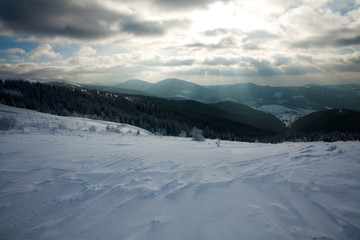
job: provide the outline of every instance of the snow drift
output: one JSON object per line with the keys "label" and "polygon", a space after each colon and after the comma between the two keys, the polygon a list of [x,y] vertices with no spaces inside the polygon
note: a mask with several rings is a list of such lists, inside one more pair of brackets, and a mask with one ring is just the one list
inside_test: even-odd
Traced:
{"label": "snow drift", "polygon": [[0,105],[0,119],[16,119],[10,130],[0,130],[0,239],[360,239],[360,142],[262,144],[208,140],[204,142],[195,142],[188,138],[164,137],[154,136],[143,130],[131,126],[79,118],[61,117]]}

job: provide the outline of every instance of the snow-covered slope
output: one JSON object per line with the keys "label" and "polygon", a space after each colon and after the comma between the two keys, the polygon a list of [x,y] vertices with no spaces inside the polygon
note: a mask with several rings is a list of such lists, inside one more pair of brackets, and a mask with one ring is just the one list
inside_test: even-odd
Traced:
{"label": "snow-covered slope", "polygon": [[258,108],[260,110],[267,113],[271,114],[275,116],[283,122],[287,126],[289,126],[298,119],[304,116],[313,112],[314,112],[314,110],[304,109],[294,109],[286,107],[281,105],[277,105],[273,104],[274,105],[263,105]]}
{"label": "snow-covered slope", "polygon": [[0,119],[16,118],[17,128],[0,131],[0,239],[205,239],[360,239],[360,142],[259,144],[221,141],[219,148],[215,141],[195,142],[187,138],[164,137],[154,136],[134,127],[85,119],[54,116],[0,105]]}
{"label": "snow-covered slope", "polygon": [[[138,134],[145,135],[152,134],[146,130],[126,124],[122,124],[97,120],[92,120],[85,118],[64,117],[37,112],[25,109],[15,108],[0,104],[0,119],[3,118],[14,122],[14,128],[17,132],[28,133],[41,133],[48,134],[46,133],[65,135],[80,135],[87,132],[90,132],[102,134],[111,132],[128,135]],[[2,128],[0,121],[0,129]]]}

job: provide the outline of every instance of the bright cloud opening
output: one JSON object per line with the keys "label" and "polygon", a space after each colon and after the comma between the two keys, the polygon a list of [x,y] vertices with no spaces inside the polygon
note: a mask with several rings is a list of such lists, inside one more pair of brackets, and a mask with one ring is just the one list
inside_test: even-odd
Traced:
{"label": "bright cloud opening", "polygon": [[[48,1],[33,0],[30,6],[26,0],[16,0],[0,3],[0,70],[2,78],[12,77],[38,79],[50,81],[54,78],[69,79],[79,82],[87,82],[90,78],[97,82],[106,83],[138,79],[154,82],[167,78],[175,77],[204,84],[250,82],[273,85],[285,85],[296,80],[297,84],[313,84],[360,83],[360,62],[356,60],[338,61],[349,55],[357,55],[360,51],[360,6],[357,0],[338,2],[326,0],[315,1],[259,0],[227,0],[175,1],[155,0],[93,1],[58,0]],[[35,66],[36,71],[29,70],[28,65]]]}

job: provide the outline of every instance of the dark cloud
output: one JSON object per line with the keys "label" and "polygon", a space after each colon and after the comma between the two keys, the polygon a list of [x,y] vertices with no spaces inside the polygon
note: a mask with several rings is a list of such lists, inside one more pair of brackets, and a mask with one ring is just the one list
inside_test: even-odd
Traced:
{"label": "dark cloud", "polygon": [[[284,74],[279,68],[272,66],[271,62],[267,60],[261,59],[261,60],[249,57],[243,57],[236,60],[236,63],[240,62],[237,67],[210,67],[194,68],[189,70],[183,71],[182,70],[173,72],[174,74],[183,75],[204,75],[204,74],[216,76],[226,76],[230,77],[241,76],[271,76],[282,75]],[[219,59],[214,59],[214,65],[216,62],[216,60],[220,63],[222,59],[218,58]],[[212,66],[210,61],[210,64],[207,66]],[[239,66],[243,64],[245,66]]]}
{"label": "dark cloud", "polygon": [[327,71],[330,72],[336,71],[339,72],[349,72],[358,73],[360,68],[360,64],[357,64],[353,63],[351,64],[336,64],[328,66],[328,67]]}
{"label": "dark cloud", "polygon": [[342,37],[338,37],[336,36],[341,34],[331,33],[330,33],[327,35],[320,36],[314,37],[310,37],[306,39],[299,41],[294,42],[290,44],[293,47],[306,49],[313,48],[337,47],[346,47],[351,46],[360,45],[360,35],[353,37],[347,37],[349,38]]}
{"label": "dark cloud", "polygon": [[119,16],[113,12],[108,11],[104,9],[97,8],[93,5],[83,6],[73,5],[70,1],[52,0],[54,1],[38,0],[31,1],[23,0],[1,0],[0,20],[5,28],[9,29],[19,34],[37,34],[51,36],[63,36],[77,38],[98,38],[102,36],[107,36],[111,33],[103,26],[100,26],[99,21],[101,20],[106,23],[109,23],[117,20]]}
{"label": "dark cloud", "polygon": [[138,36],[158,36],[165,35],[167,31],[173,28],[178,27],[187,27],[190,23],[190,21],[186,19],[173,19],[161,21],[148,21],[140,20],[133,16],[126,16],[120,21],[119,25],[119,29],[123,32],[129,33]]}
{"label": "dark cloud", "polygon": [[202,8],[206,8],[209,4],[217,2],[222,2],[226,3],[230,1],[231,0],[153,0],[154,3],[161,7],[165,8],[169,10],[174,10],[174,11],[187,9]]}
{"label": "dark cloud", "polygon": [[291,61],[292,60],[288,57],[283,55],[275,55],[277,56],[273,56],[273,58],[275,61],[274,65],[276,66],[280,66],[285,65]]}
{"label": "dark cloud", "polygon": [[359,53],[355,54],[349,55],[339,60],[339,59],[332,61],[332,63],[327,66],[323,66],[330,72],[332,71],[345,72],[359,72],[360,66],[360,55]]}
{"label": "dark cloud", "polygon": [[254,67],[257,74],[257,75],[262,76],[269,76],[280,75],[282,74],[281,70],[273,66],[272,65],[270,61],[262,59],[263,60],[259,60],[254,58],[246,57],[247,58],[243,58],[243,60],[248,62],[253,67]]}
{"label": "dark cloud", "polygon": [[[258,30],[246,32],[242,31],[238,29],[230,29],[218,28],[203,32],[203,35],[207,37],[214,37],[223,36],[223,39],[229,39],[233,45],[229,44],[223,44],[226,49],[226,45],[237,47],[238,43],[241,43],[241,48],[247,50],[256,50],[261,49],[261,46],[264,45],[270,40],[278,38],[278,36],[269,32],[265,30]],[[200,45],[192,45],[195,47],[206,47],[212,49],[220,48],[224,48],[220,44]],[[236,37],[241,40],[236,40],[235,36]]]}
{"label": "dark cloud", "polygon": [[311,73],[319,73],[320,71],[316,68],[313,66],[306,66],[298,64],[299,65],[293,66],[287,66],[282,68],[283,73],[286,75],[299,75]]}
{"label": "dark cloud", "polygon": [[313,37],[303,40],[297,41],[290,43],[290,45],[291,47],[307,49],[314,47],[326,47],[329,45],[328,40],[327,38],[321,37]]}
{"label": "dark cloud", "polygon": [[175,75],[192,76],[190,75],[199,76],[207,75],[212,76],[232,77],[236,77],[239,76],[244,77],[259,76],[257,72],[253,69],[241,68],[208,68],[204,67],[206,68],[193,68],[189,70],[181,70],[169,72],[169,74]]}
{"label": "dark cloud", "polygon": [[[238,76],[269,76],[284,75],[284,73],[281,69],[274,65],[269,61],[265,59],[258,59],[250,57],[229,58],[215,57],[216,58],[205,60],[202,64],[206,67],[198,68],[194,68],[190,70],[186,70],[187,73],[181,71],[177,71],[174,73],[181,75],[203,75],[206,71],[206,74],[210,75],[219,76],[231,76],[229,77]],[[221,67],[221,65],[225,66],[227,67]],[[233,65],[235,67],[229,67]]]}
{"label": "dark cloud", "polygon": [[236,69],[231,69],[213,68],[203,67],[199,67],[197,68],[193,68],[186,70],[179,70],[168,72],[169,75],[178,76],[178,75],[187,76],[192,76],[190,75],[197,76],[209,75],[214,76],[226,76],[228,77],[239,76],[238,70],[237,72]]}
{"label": "dark cloud", "polygon": [[352,38],[343,38],[337,39],[334,41],[334,45],[339,46],[346,46],[359,45],[360,43],[360,35],[357,36]]}
{"label": "dark cloud", "polygon": [[360,69],[360,58],[360,54],[353,56],[348,59],[348,61],[352,63],[352,64],[356,64],[359,65],[359,68],[357,69]]}
{"label": "dark cloud", "polygon": [[161,21],[163,22],[142,20],[137,16],[113,11],[91,2],[80,4],[75,1],[67,0],[34,0],[30,1],[26,0],[0,0],[0,23],[5,29],[10,30],[20,35],[26,34],[46,36],[60,36],[78,39],[95,39],[104,38],[122,33],[132,34],[138,36],[153,36],[165,34],[168,29],[181,23],[181,21]]}
{"label": "dark cloud", "polygon": [[153,21],[143,22],[139,21],[139,22],[127,19],[127,20],[120,24],[121,30],[125,32],[140,36],[162,35],[165,33],[165,29],[163,27],[161,23]]}
{"label": "dark cloud", "polygon": [[299,61],[308,63],[312,64],[316,63],[314,62],[314,58],[313,56],[305,55],[297,55],[296,57]]}
{"label": "dark cloud", "polygon": [[[209,75],[239,76],[267,76],[290,75],[299,75],[309,73],[316,73],[320,71],[311,65],[301,65],[299,64],[296,66],[291,65],[287,66],[285,65],[280,68],[275,64],[273,64],[269,61],[265,59],[259,59],[248,57],[241,57],[243,58],[233,59],[234,64],[244,65],[244,67],[231,68],[225,69],[216,69],[212,68],[206,70]],[[290,61],[290,58],[277,58],[283,61],[283,65]],[[217,59],[217,62],[221,63],[221,59]],[[229,61],[229,65],[232,65],[230,59]]]}
{"label": "dark cloud", "polygon": [[46,67],[38,69],[33,69],[37,67],[39,67],[35,64],[29,64],[23,63],[25,64],[19,64],[16,68],[12,69],[4,69],[0,64],[0,74],[3,78],[20,79],[26,79],[47,80],[53,80],[56,78],[53,76],[66,76],[67,72],[64,70],[60,68],[54,67]]}
{"label": "dark cloud", "polygon": [[[292,76],[305,74],[310,73],[317,73],[321,71],[312,66],[290,66],[282,67],[282,69],[272,66],[269,62],[265,61],[257,61],[253,60],[252,64],[247,67],[228,67],[224,68],[218,67],[214,68],[210,67],[197,68],[193,68],[189,70],[183,70],[171,72],[172,74],[179,75],[198,75],[200,76],[206,74],[206,75],[219,76],[234,77],[238,76],[243,77],[249,77],[262,76],[260,77],[279,76],[290,75]],[[341,66],[346,68],[341,70],[354,70],[354,68],[349,68],[341,64]]]}

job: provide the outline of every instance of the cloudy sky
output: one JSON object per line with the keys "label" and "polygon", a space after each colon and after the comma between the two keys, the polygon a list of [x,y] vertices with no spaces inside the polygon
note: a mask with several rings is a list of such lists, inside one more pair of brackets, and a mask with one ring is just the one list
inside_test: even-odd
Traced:
{"label": "cloudy sky", "polygon": [[206,85],[243,82],[252,82],[263,85],[289,85],[320,84],[360,83],[360,0],[183,0],[9,0],[0,0],[0,78],[18,78],[45,81],[62,79],[82,83],[105,83],[122,82],[129,79],[139,79],[154,82],[167,78],[178,78]]}

